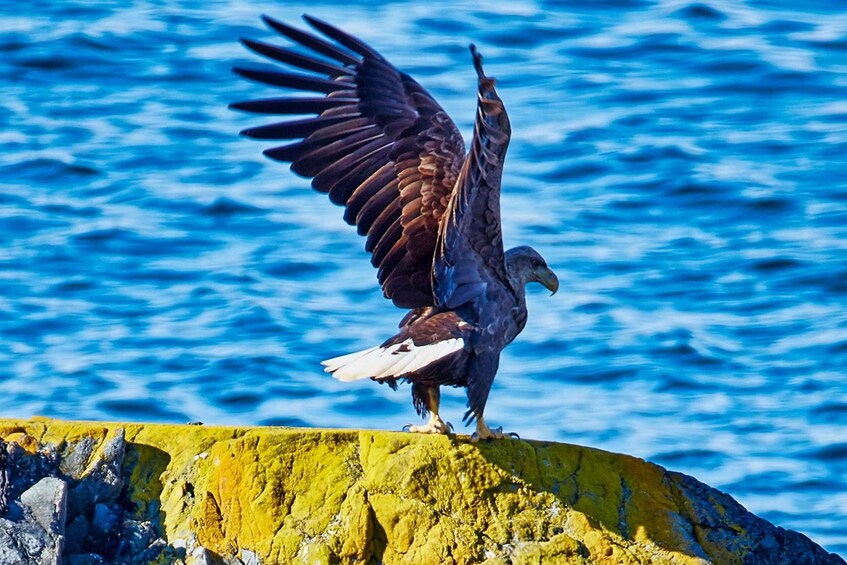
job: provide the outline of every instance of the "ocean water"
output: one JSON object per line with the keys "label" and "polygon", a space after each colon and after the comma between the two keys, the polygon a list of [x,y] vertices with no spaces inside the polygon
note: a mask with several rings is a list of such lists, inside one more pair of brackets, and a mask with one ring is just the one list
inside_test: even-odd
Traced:
{"label": "ocean water", "polygon": [[[476,42],[509,110],[514,132],[504,177],[503,217],[506,245],[532,244],[561,277],[561,292],[552,298],[540,286],[529,292],[529,325],[504,354],[485,415],[490,422],[524,437],[577,443],[640,456],[722,488],[752,511],[784,527],[800,530],[830,550],[847,556],[847,10],[832,1],[751,0],[546,2],[523,0],[349,3],[330,0],[307,3],[309,12],[360,36],[431,90],[468,138],[473,120],[475,83],[467,43]],[[258,17],[262,12],[293,23],[306,8],[289,3],[236,0],[211,2],[118,0],[109,2],[0,3],[0,415],[119,420],[397,429],[416,421],[407,386],[396,392],[374,383],[339,384],[321,372],[320,360],[377,344],[393,333],[402,313],[382,298],[360,238],[341,221],[341,212],[284,167],[260,156],[265,144],[238,137],[238,131],[266,120],[226,109],[229,102],[273,94],[230,73],[233,64],[261,64],[236,42],[240,36],[270,40]],[[446,391],[442,413],[457,425],[465,408],[463,390]]]}

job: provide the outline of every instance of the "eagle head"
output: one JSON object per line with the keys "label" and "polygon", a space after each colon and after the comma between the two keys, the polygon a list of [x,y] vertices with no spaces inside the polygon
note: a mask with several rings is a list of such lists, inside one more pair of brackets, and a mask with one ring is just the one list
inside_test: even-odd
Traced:
{"label": "eagle head", "polygon": [[519,246],[506,251],[506,262],[510,278],[522,287],[531,282],[538,282],[555,294],[559,287],[559,282],[555,273],[550,269],[542,256],[530,246]]}

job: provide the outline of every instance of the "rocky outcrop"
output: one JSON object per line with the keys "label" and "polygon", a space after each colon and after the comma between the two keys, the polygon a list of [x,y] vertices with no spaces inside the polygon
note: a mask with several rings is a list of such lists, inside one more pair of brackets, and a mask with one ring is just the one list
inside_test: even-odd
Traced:
{"label": "rocky outcrop", "polygon": [[0,421],[0,438],[6,439],[6,485],[0,471],[0,499],[9,503],[0,516],[0,563],[6,546],[15,552],[21,545],[3,545],[28,528],[41,528],[53,552],[64,553],[67,562],[180,563],[658,563],[681,564],[729,563],[842,564],[844,560],[823,550],[801,534],[779,528],[749,513],[730,497],[689,477],[632,457],[572,445],[506,440],[472,445],[466,437],[422,436],[392,432],[93,423],[44,420]]}
{"label": "rocky outcrop", "polygon": [[119,427],[99,440],[92,436],[83,436],[76,440],[42,443],[32,436],[20,431],[8,436],[8,443],[0,439],[0,498],[6,502],[0,507],[0,564],[30,564],[49,565],[63,563],[74,565],[93,565],[118,562],[145,563],[164,555],[167,545],[154,525],[155,520],[136,520],[131,501],[122,496],[126,484],[123,467],[126,445],[123,429]]}

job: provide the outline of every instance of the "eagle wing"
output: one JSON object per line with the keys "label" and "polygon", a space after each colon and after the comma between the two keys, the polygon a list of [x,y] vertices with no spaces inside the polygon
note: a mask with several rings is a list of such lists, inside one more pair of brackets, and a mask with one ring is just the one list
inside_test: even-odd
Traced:
{"label": "eagle wing", "polygon": [[471,421],[482,414],[499,362],[500,352],[520,331],[512,311],[519,301],[508,275],[502,238],[500,208],[500,188],[503,165],[511,134],[510,123],[503,103],[495,91],[495,80],[484,75],[481,57],[472,44],[471,48],[478,77],[478,102],[474,133],[470,152],[464,164],[440,228],[434,266],[434,290],[436,306],[464,313],[465,318],[472,319],[477,329],[471,344],[472,355],[467,369],[469,410],[464,419]]}
{"label": "eagle wing", "polygon": [[503,165],[511,133],[509,120],[503,103],[494,89],[495,80],[485,76],[482,67],[482,58],[471,45],[479,81],[477,114],[470,152],[462,167],[456,189],[452,195],[438,235],[438,247],[434,263],[434,289],[436,306],[456,309],[467,303],[479,305],[478,301],[485,299],[486,293],[499,288],[512,290],[507,271],[502,237],[500,213],[500,187]]}
{"label": "eagle wing", "polygon": [[253,138],[297,141],[263,151],[271,159],[291,163],[291,171],[311,179],[313,188],[328,195],[332,202],[345,206],[344,220],[367,238],[366,245],[385,295],[401,308],[433,306],[432,268],[439,226],[463,164],[465,151],[461,134],[445,111],[413,78],[399,71],[368,45],[324,22],[304,15],[304,20],[325,37],[310,34],[264,16],[269,27],[303,47],[306,53],[245,39],[244,45],[258,54],[310,73],[295,73],[236,68],[237,74],[269,85],[320,94],[325,96],[285,97],[234,103],[231,107],[250,112],[285,115],[316,115],[243,130],[242,134]]}

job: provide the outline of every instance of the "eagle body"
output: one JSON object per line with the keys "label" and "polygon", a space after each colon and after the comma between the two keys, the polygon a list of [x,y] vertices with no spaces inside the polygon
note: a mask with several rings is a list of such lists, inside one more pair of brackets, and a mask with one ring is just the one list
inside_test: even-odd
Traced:
{"label": "eagle body", "polygon": [[482,416],[503,349],[523,330],[527,319],[525,288],[529,282],[539,282],[555,292],[559,281],[538,253],[527,245],[504,251],[500,219],[500,182],[511,131],[506,110],[495,89],[495,81],[483,73],[481,56],[470,46],[478,77],[475,133],[467,153],[462,137],[448,115],[417,81],[401,72],[365,43],[322,21],[304,15],[317,36],[264,16],[267,25],[299,46],[299,50],[242,39],[247,48],[299,72],[235,68],[237,74],[272,86],[297,91],[297,95],[236,103],[231,107],[250,112],[288,116],[284,121],[245,130],[241,133],[252,138],[294,140],[288,144],[264,150],[269,158],[290,163],[293,172],[312,179],[312,187],[345,208],[344,219],[364,237],[384,293],[397,307],[409,309],[396,334],[378,346],[323,361],[327,371],[342,382],[368,378],[396,387],[399,381],[412,382],[413,403],[419,414],[431,413],[427,426],[410,426],[411,431],[447,433],[450,426],[439,417],[440,385],[468,388],[467,423],[476,421],[475,438],[504,437],[501,431],[488,428]]}

